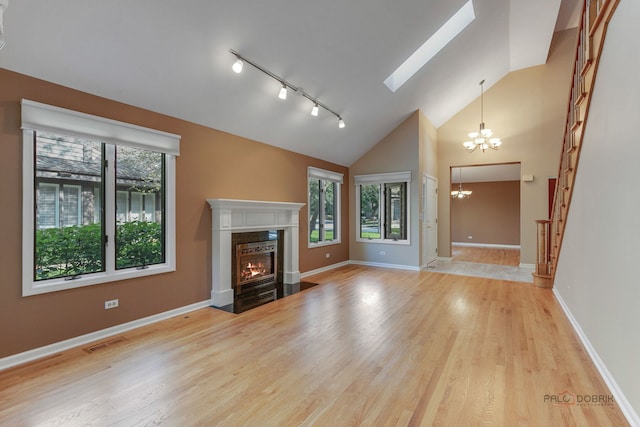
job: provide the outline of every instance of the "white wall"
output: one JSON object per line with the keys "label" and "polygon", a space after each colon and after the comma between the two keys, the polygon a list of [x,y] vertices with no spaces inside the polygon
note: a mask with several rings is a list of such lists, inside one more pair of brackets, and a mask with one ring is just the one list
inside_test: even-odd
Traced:
{"label": "white wall", "polygon": [[638,25],[640,17],[640,2],[636,0],[621,0],[610,24],[598,71],[572,200],[555,282],[555,290],[567,306],[577,323],[628,402],[618,400],[618,404],[640,426],[640,337],[637,330],[640,325],[640,272],[637,266],[639,250],[638,241],[640,234],[640,192],[635,188],[640,181],[640,143],[637,130],[640,113],[640,84],[638,71],[640,67],[640,31]]}

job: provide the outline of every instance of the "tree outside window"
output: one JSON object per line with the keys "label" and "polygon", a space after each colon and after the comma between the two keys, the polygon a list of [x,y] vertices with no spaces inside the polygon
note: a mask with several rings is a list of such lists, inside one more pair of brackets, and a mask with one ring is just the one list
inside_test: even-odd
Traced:
{"label": "tree outside window", "polygon": [[390,173],[367,175],[359,175],[355,177],[357,200],[358,229],[356,240],[362,242],[393,242],[408,243],[408,189],[410,181],[410,172],[401,172],[397,173]]}
{"label": "tree outside window", "polygon": [[339,229],[340,213],[339,207],[340,205],[340,187],[342,183],[342,174],[309,167],[308,176],[308,197],[309,227],[309,245],[340,243]]}

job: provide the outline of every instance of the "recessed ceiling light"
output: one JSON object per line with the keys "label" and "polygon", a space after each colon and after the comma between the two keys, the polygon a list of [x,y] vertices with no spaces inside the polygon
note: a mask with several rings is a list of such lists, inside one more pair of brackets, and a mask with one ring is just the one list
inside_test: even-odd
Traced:
{"label": "recessed ceiling light", "polygon": [[475,19],[475,15],[472,0],[470,0],[460,9],[441,27],[385,80],[384,83],[392,92],[396,91],[431,59],[463,30]]}

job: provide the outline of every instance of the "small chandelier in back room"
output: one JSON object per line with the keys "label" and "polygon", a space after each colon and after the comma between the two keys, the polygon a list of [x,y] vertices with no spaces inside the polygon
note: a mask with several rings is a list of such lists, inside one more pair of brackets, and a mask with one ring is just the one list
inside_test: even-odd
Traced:
{"label": "small chandelier in back room", "polygon": [[493,135],[491,129],[485,128],[485,124],[483,118],[483,89],[484,79],[479,83],[481,88],[481,118],[478,132],[472,132],[468,134],[472,141],[467,141],[462,144],[467,151],[472,152],[479,148],[484,152],[488,148],[495,150],[499,148],[502,143],[501,138],[492,137]]}
{"label": "small chandelier in back room", "polygon": [[463,190],[462,185],[462,167],[458,168],[459,174],[459,186],[458,190],[451,191],[451,197],[455,199],[457,198],[460,199],[467,198],[472,194],[472,190]]}

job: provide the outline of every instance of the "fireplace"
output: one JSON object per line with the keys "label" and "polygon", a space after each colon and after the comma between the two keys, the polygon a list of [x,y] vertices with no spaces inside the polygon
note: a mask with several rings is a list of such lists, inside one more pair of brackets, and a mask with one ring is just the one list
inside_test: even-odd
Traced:
{"label": "fireplace", "polygon": [[[215,307],[225,307],[235,303],[238,289],[246,296],[252,286],[259,296],[258,287],[263,285],[260,280],[272,280],[264,276],[260,279],[248,280],[238,283],[238,269],[235,263],[239,244],[252,243],[262,243],[272,240],[277,240],[276,250],[271,256],[276,262],[271,265],[277,283],[283,285],[293,285],[300,282],[300,273],[298,269],[299,239],[299,211],[304,204],[300,203],[223,199],[208,199],[212,212],[212,277],[211,304]],[[236,240],[236,235],[249,235],[256,232],[266,237]],[[273,238],[274,230],[277,230],[277,236]],[[254,272],[263,269],[259,267]]]}
{"label": "fireplace", "polygon": [[258,232],[232,233],[232,247],[234,251],[231,258],[233,292],[234,296],[233,303],[233,312],[240,313],[277,299],[277,286],[282,284],[282,276],[280,272],[282,264],[279,247],[282,243],[282,231],[271,230]]}
{"label": "fireplace", "polygon": [[262,283],[266,283],[275,281],[277,270],[277,242],[268,241],[264,242],[245,243],[236,245],[236,287],[238,293],[242,293],[242,287],[257,282]]}

